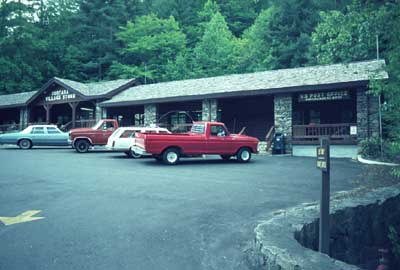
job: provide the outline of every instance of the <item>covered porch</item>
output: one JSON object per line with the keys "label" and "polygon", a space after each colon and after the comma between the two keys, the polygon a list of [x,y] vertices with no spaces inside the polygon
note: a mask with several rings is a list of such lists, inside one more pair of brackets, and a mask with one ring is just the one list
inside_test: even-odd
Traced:
{"label": "covered porch", "polygon": [[356,89],[346,89],[344,90],[337,90],[326,92],[322,92],[300,93],[293,96],[293,114],[292,141],[293,145],[313,145],[318,144],[321,137],[326,136],[330,138],[331,144],[342,145],[357,145],[357,106]]}

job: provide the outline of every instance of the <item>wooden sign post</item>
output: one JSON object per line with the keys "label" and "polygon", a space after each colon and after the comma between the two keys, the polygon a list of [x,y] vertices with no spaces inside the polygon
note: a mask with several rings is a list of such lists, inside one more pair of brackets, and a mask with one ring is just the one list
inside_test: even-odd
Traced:
{"label": "wooden sign post", "polygon": [[322,187],[321,191],[320,212],[319,235],[319,251],[329,255],[329,241],[330,237],[329,228],[330,227],[329,220],[330,196],[330,145],[329,138],[320,138],[320,145],[317,149],[317,166],[322,172]]}

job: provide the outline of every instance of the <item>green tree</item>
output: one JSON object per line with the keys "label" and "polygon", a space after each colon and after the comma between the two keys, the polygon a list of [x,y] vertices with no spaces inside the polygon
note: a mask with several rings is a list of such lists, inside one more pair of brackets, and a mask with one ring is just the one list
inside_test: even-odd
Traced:
{"label": "green tree", "polygon": [[227,24],[222,14],[218,12],[216,12],[209,23],[205,27],[204,35],[196,46],[193,51],[193,59],[194,73],[196,77],[204,77],[222,75],[237,72],[237,68],[239,63],[240,57],[242,50],[242,44],[240,40],[234,37]]}
{"label": "green tree", "polygon": [[46,80],[48,76],[53,76],[58,71],[47,58],[47,49],[48,45],[46,40],[40,38],[41,31],[39,22],[35,21],[35,10],[32,5],[19,2],[10,2],[4,0],[0,2],[0,77],[2,78],[0,82],[0,92],[5,93],[11,93],[36,90]]}
{"label": "green tree", "polygon": [[260,13],[255,22],[244,34],[246,53],[244,62],[247,71],[296,67],[305,65],[308,61],[307,54],[308,48],[311,42],[311,34],[318,19],[316,8],[312,0],[303,0],[299,1],[291,0],[285,0],[275,4]]}
{"label": "green tree", "polygon": [[251,26],[258,15],[257,10],[258,1],[229,0],[219,0],[218,3],[220,7],[222,13],[226,19],[229,27],[233,34],[238,37],[242,35],[243,31]]}
{"label": "green tree", "polygon": [[[76,43],[72,46],[77,48],[79,52],[69,55],[72,57],[77,57],[77,59],[69,59],[73,62],[77,61],[81,63],[78,72],[80,80],[100,80],[105,79],[111,65],[117,58],[116,52],[118,48],[118,43],[115,36],[120,26],[126,24],[127,12],[127,8],[124,0],[78,0],[79,8],[72,19],[71,23],[70,38]],[[69,46],[70,52],[75,50]]]}
{"label": "green tree", "polygon": [[[387,13],[385,6],[379,7],[373,4],[369,5],[365,5],[361,2],[355,2],[348,7],[346,12],[338,11],[321,12],[321,21],[315,29],[312,35],[312,43],[310,50],[312,59],[310,59],[312,63],[326,64],[331,63],[355,61],[371,59],[376,57],[376,34],[385,40],[387,37],[386,35],[389,25],[385,18]],[[380,48],[384,51],[384,47]]]}
{"label": "green tree", "polygon": [[160,19],[154,14],[150,14],[142,17],[138,17],[135,22],[128,22],[126,26],[121,27],[121,31],[117,33],[117,39],[124,45],[120,51],[121,60],[113,63],[110,75],[113,77],[120,77],[124,78],[129,77],[144,79],[155,82],[163,79],[166,73],[166,67],[169,61],[175,61],[177,55],[184,51],[186,43],[186,37],[173,17],[166,19]]}

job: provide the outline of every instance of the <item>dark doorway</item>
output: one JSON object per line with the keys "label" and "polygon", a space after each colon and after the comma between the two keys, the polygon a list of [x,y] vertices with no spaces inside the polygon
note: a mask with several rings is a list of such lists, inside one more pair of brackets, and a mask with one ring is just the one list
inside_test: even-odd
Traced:
{"label": "dark doorway", "polygon": [[36,106],[31,108],[30,113],[29,122],[32,123],[45,123],[46,119],[46,111],[43,106]]}
{"label": "dark doorway", "polygon": [[50,111],[50,123],[52,124],[56,124],[57,126],[61,126],[66,124],[71,121],[72,121],[72,109],[68,103],[63,103],[65,104],[59,104],[53,105]]}
{"label": "dark doorway", "polygon": [[190,127],[193,121],[201,121],[202,115],[202,101],[192,101],[188,102],[162,103],[158,106],[158,121],[160,125],[169,129],[173,132],[184,132],[191,128]]}
{"label": "dark doorway", "polygon": [[0,112],[0,125],[18,124],[20,120],[20,108],[10,108],[8,109],[1,109]]}
{"label": "dark doorway", "polygon": [[221,121],[225,123],[230,132],[235,133],[240,132],[242,128],[246,127],[244,134],[256,137],[261,140],[265,140],[265,137],[269,130],[273,126],[274,120],[274,109],[273,96],[264,96],[243,97],[237,98],[222,99],[218,100],[218,106],[221,117]]}
{"label": "dark doorway", "polygon": [[141,106],[135,106],[115,107],[111,107],[107,108],[107,117],[110,118],[117,119],[118,121],[120,126],[143,126],[144,124],[144,106],[140,105]]}

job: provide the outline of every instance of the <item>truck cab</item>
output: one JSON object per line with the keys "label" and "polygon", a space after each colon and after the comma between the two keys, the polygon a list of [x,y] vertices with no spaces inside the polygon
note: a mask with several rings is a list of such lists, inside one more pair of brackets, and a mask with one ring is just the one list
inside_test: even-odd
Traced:
{"label": "truck cab", "polygon": [[118,124],[117,120],[113,119],[103,119],[90,128],[79,128],[70,130],[69,134],[69,138],[71,142],[72,147],[79,153],[84,153],[88,152],[89,148],[96,145],[106,145],[109,138],[114,131],[118,128]]}

